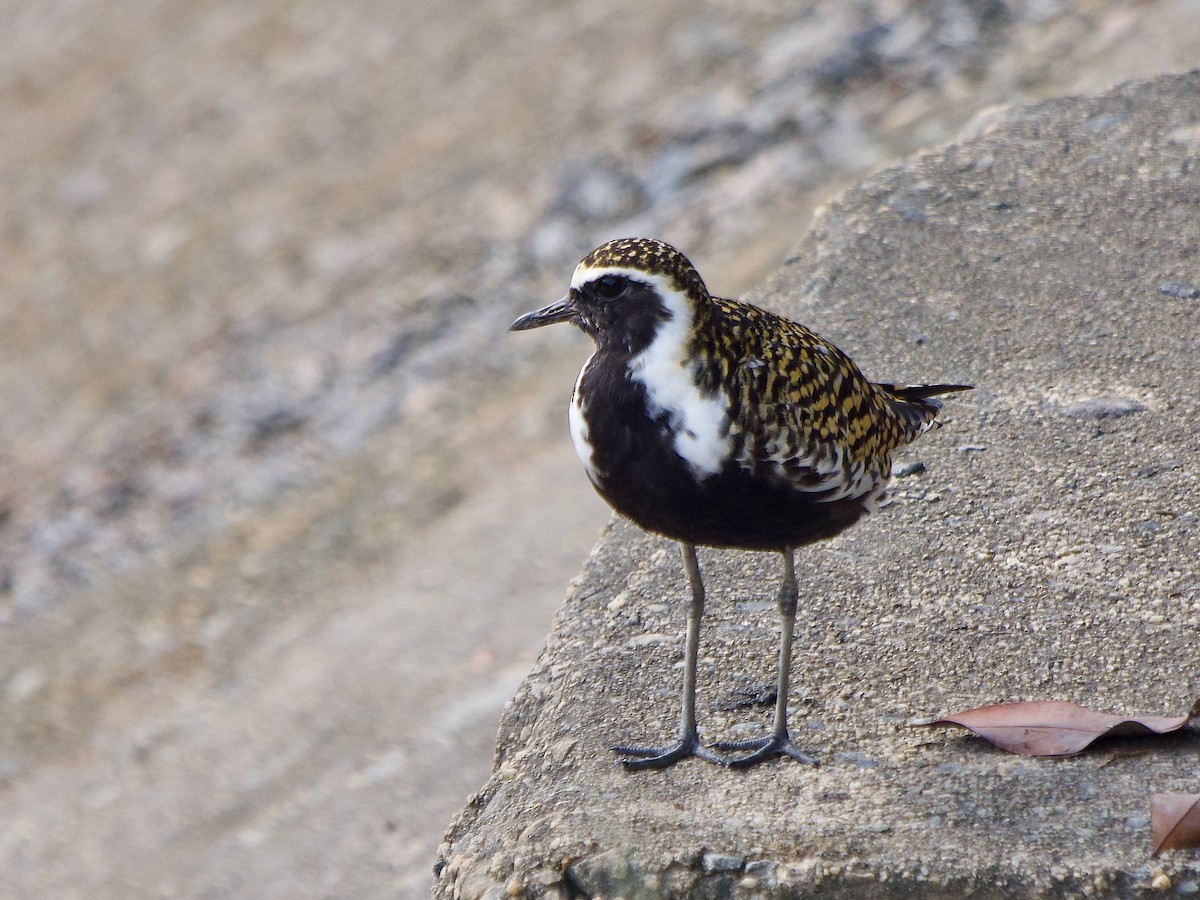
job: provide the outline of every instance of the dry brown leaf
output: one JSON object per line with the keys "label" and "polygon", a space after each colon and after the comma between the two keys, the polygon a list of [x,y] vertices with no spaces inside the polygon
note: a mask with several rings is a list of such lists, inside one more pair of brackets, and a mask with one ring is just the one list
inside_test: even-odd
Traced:
{"label": "dry brown leaf", "polygon": [[1164,850],[1184,849],[1200,847],[1200,794],[1154,794],[1151,803],[1152,856],[1157,856]]}
{"label": "dry brown leaf", "polygon": [[1026,701],[985,706],[966,710],[934,720],[912,723],[920,726],[957,725],[968,729],[1004,750],[1023,755],[1040,756],[1063,756],[1078,753],[1101,736],[1164,734],[1178,730],[1188,723],[1196,713],[1199,702],[1188,715],[1171,717],[1155,716],[1130,717],[1091,710],[1073,703],[1058,701]]}

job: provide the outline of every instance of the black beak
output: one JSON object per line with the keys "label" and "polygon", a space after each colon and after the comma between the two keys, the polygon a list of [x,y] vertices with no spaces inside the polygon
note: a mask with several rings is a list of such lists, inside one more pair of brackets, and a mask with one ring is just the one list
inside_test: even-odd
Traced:
{"label": "black beak", "polygon": [[509,331],[518,331],[527,330],[561,322],[573,320],[575,311],[569,295],[547,306],[519,317],[510,326]]}

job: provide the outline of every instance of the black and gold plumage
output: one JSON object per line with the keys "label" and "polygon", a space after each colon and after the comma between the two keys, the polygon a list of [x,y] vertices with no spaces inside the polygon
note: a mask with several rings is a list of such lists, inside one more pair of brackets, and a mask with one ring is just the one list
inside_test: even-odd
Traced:
{"label": "black and gold plumage", "polygon": [[935,395],[969,389],[963,385],[894,385],[869,382],[845,353],[804,326],[746,303],[711,296],[693,265],[670,245],[646,238],[611,241],[588,254],[576,269],[566,298],[514,321],[512,331],[571,321],[593,338],[597,349],[580,374],[570,408],[571,431],[577,452],[595,488],[615,510],[646,529],[680,541],[691,590],[680,735],[669,748],[617,746],[629,768],[663,767],[691,754],[720,764],[725,761],[700,744],[694,712],[699,628],[705,596],[695,551],[697,545],[781,552],[785,572],[777,596],[782,622],[775,719],[769,736],[716,746],[751,751],[729,764],[743,767],[780,754],[814,763],[790,742],[786,714],[792,638],[798,595],[793,560],[795,547],[833,536],[879,506],[890,476],[892,452],[930,428],[941,406]]}

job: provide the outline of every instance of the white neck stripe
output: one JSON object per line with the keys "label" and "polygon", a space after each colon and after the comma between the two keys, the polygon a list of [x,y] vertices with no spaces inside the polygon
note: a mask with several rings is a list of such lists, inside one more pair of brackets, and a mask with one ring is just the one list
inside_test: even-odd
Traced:
{"label": "white neck stripe", "polygon": [[673,433],[673,448],[690,467],[697,478],[703,479],[720,471],[730,455],[732,446],[726,425],[728,402],[723,392],[703,393],[696,382],[694,366],[687,362],[687,344],[691,333],[694,311],[687,296],[672,288],[660,289],[660,298],[672,317],[660,323],[650,344],[627,364],[630,377],[645,386],[648,411],[653,419],[665,413]]}

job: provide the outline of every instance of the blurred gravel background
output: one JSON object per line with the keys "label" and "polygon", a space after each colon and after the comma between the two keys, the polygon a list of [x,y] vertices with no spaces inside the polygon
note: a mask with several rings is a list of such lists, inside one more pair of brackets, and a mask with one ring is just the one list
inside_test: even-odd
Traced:
{"label": "blurred gravel background", "polygon": [[487,773],[498,712],[535,656],[556,605],[607,515],[579,472],[565,433],[566,400],[588,342],[567,331],[509,338],[503,330],[514,315],[559,296],[578,257],[605,238],[638,233],[681,245],[718,293],[737,294],[771,272],[801,236],[814,206],[864,171],[948,137],[983,108],[1200,64],[1200,2],[682,2],[255,2],[9,3],[0,8],[0,684],[0,897],[425,897],[440,830]]}

